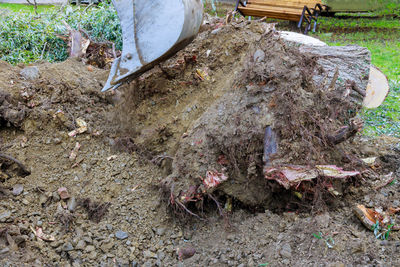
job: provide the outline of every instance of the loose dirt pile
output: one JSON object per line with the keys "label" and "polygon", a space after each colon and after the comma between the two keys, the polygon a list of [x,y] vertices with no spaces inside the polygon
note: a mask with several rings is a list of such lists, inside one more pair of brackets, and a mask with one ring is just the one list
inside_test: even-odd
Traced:
{"label": "loose dirt pile", "polygon": [[[364,89],[367,77],[362,75],[369,66],[369,52],[360,48],[343,48],[340,67],[361,58],[346,79],[336,75],[335,63],[324,73],[320,60],[335,61],[327,54],[319,58],[320,51],[303,52],[307,48],[284,42],[267,24],[242,22],[229,25],[210,20],[194,42],[187,48],[114,94],[106,95],[99,93],[109,72],[87,66],[75,60],[54,64],[37,64],[38,72],[31,81],[20,75],[22,68],[0,63],[0,152],[19,160],[32,173],[25,177],[20,173],[21,167],[12,160],[0,157],[0,264],[11,266],[94,266],[155,266],[183,264],[189,266],[255,266],[268,263],[272,265],[345,264],[399,264],[398,259],[389,255],[399,249],[399,233],[391,232],[389,241],[379,241],[353,214],[352,206],[361,203],[370,207],[395,208],[400,206],[397,199],[398,182],[384,184],[386,174],[399,172],[398,139],[383,138],[371,141],[358,138],[339,145],[333,144],[343,126],[350,126],[361,99],[345,82],[350,77],[360,89]],[[294,206],[286,207],[293,201],[282,188],[264,177],[265,164],[269,166],[334,164],[362,171],[362,178],[347,186],[343,196],[321,214],[292,212]],[[198,220],[182,225],[162,202],[160,186],[168,193],[166,199],[180,215],[204,209],[206,221]],[[207,172],[225,181],[216,187],[207,189],[204,182]],[[353,155],[364,157],[379,157],[371,168],[362,163],[354,164]],[[200,201],[200,197],[211,201],[212,206]],[[311,203],[299,201],[295,207]]]}

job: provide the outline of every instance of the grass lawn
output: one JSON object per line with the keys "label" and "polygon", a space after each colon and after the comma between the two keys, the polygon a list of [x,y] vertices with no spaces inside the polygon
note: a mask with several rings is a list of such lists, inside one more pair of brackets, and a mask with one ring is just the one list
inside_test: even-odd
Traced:
{"label": "grass lawn", "polygon": [[[4,3],[0,3],[0,9],[7,9],[14,12],[25,12],[34,13],[34,7],[33,5],[17,4]],[[37,8],[38,13],[51,9],[55,8],[57,6],[49,5],[38,5]]]}
{"label": "grass lawn", "polygon": [[382,106],[376,109],[370,110],[363,110],[362,115],[366,125],[365,130],[366,135],[386,134],[392,136],[400,137],[400,20],[392,18],[371,19],[363,18],[340,19],[341,18],[321,18],[318,32],[313,35],[331,45],[341,45],[356,44],[367,48],[371,51],[372,59],[372,63],[384,72],[387,76],[390,82],[391,90],[387,98]]}

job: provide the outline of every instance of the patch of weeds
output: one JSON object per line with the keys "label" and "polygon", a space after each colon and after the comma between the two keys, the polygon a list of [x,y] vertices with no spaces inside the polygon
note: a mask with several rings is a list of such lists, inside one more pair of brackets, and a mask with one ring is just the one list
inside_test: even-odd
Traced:
{"label": "patch of weeds", "polygon": [[59,36],[68,33],[63,21],[67,22],[72,28],[77,29],[81,28],[96,42],[110,41],[115,43],[118,50],[122,50],[122,36],[120,24],[117,14],[112,4],[105,2],[98,6],[89,8],[66,6],[55,9],[45,9],[37,15],[29,12],[8,12],[0,17],[0,59],[13,64],[21,63],[29,63],[41,60],[52,62],[65,60],[68,56],[67,49],[67,45]]}
{"label": "patch of weeds", "polygon": [[367,135],[371,135],[382,134],[391,136],[396,137],[400,137],[400,84],[396,85],[398,86],[393,85],[389,94],[384,103],[379,107],[375,109],[367,110],[369,109],[364,109],[361,114],[365,123],[365,129],[364,133]]}
{"label": "patch of weeds", "polygon": [[330,236],[326,236],[325,238],[321,232],[317,233],[313,233],[313,236],[318,239],[323,240],[328,248],[330,248],[330,249],[334,247],[335,243],[332,237]]}
{"label": "patch of weeds", "polygon": [[384,229],[379,225],[379,221],[378,219],[374,225],[373,225],[372,229],[374,232],[374,236],[375,234],[376,239],[387,240],[388,240],[389,237],[392,230],[393,224],[388,225],[387,228],[388,229]]}

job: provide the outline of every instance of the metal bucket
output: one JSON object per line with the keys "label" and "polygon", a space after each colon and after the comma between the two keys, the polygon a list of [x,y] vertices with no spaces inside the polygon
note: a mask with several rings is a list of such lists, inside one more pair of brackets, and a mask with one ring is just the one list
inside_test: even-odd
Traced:
{"label": "metal bucket", "polygon": [[201,25],[203,16],[203,5],[202,0],[112,0],[120,19],[123,38],[123,49],[121,57],[116,59],[113,64],[107,82],[102,91],[118,87],[124,82],[134,79],[161,61],[173,55],[192,41],[197,34]]}

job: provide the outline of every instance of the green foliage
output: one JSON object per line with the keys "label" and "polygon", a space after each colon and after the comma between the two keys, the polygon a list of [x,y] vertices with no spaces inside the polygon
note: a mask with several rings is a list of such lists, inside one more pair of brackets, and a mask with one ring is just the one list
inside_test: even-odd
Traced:
{"label": "green foliage", "polygon": [[379,223],[378,219],[374,225],[373,225],[372,229],[374,232],[375,237],[378,239],[384,240],[388,240],[389,237],[392,230],[393,224],[388,225],[387,228],[388,229],[383,229],[379,224]]}
{"label": "green foliage", "polygon": [[93,7],[88,9],[69,6],[62,8],[55,8],[45,9],[37,17],[34,13],[28,12],[10,12],[0,17],[0,59],[15,64],[20,62],[25,63],[30,63],[39,60],[45,60],[50,62],[66,60],[67,56],[67,44],[56,35],[68,34],[63,21],[67,22],[70,26],[76,29],[82,28],[90,37],[96,41],[109,41],[116,42],[116,49],[122,49],[122,41],[120,25],[116,12],[112,5],[108,3],[104,3],[96,7]]}
{"label": "green foliage", "polygon": [[[7,3],[0,3],[0,9],[6,9],[15,12],[23,12],[34,13],[34,6],[32,5],[13,4]],[[38,5],[37,7],[37,11],[41,13],[41,12],[45,12],[49,10],[50,9],[55,9],[56,7],[52,5]]]}
{"label": "green foliage", "polygon": [[385,16],[390,15],[400,15],[400,1],[398,0],[378,0],[381,4],[382,8],[380,8],[373,13],[376,13],[377,15],[381,15]]}
{"label": "green foliage", "polygon": [[389,77],[391,90],[383,105],[376,109],[367,110],[363,110],[361,114],[365,124],[365,129],[364,134],[369,135],[379,135],[383,134],[398,137],[400,137],[400,34],[400,24],[398,19],[390,18],[373,19],[363,18],[346,19],[334,18],[321,18],[319,30],[315,35],[320,39],[326,42],[330,45],[349,45],[356,44],[367,48],[371,51],[372,63]]}

